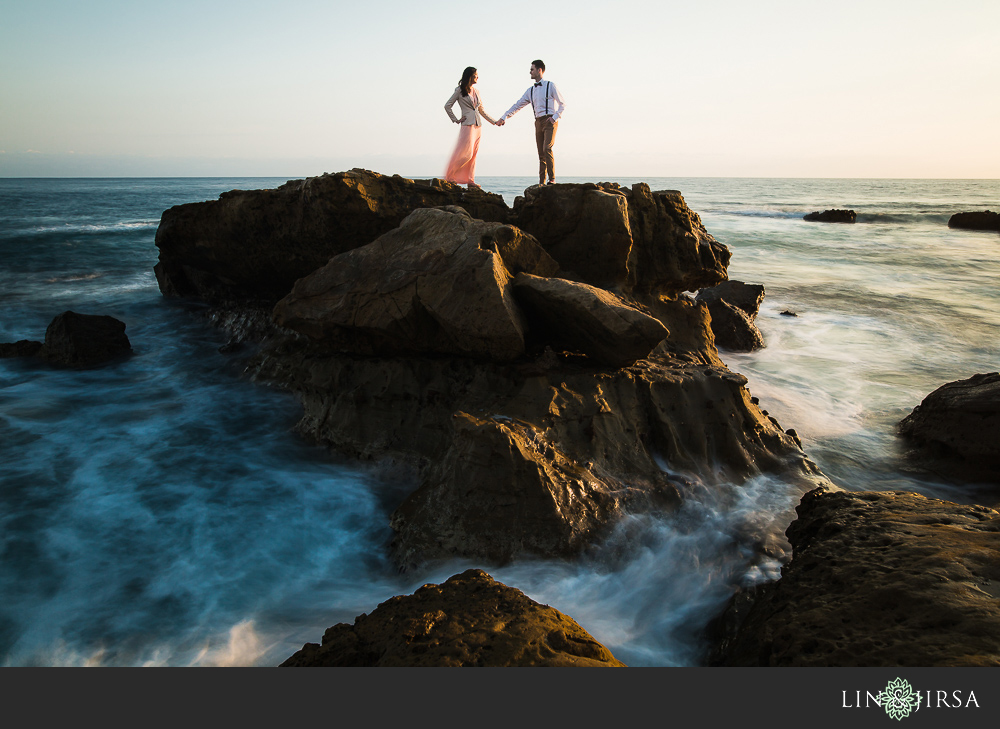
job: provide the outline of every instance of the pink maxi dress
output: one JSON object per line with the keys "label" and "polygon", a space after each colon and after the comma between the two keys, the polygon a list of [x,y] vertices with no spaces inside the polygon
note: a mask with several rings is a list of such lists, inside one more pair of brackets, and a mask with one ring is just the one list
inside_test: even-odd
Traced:
{"label": "pink maxi dress", "polygon": [[[481,126],[462,124],[456,146],[447,166],[445,176],[446,180],[462,184],[474,184],[476,159],[478,152],[481,134]],[[478,110],[481,104],[477,91],[473,88],[469,93],[473,98],[474,107]]]}

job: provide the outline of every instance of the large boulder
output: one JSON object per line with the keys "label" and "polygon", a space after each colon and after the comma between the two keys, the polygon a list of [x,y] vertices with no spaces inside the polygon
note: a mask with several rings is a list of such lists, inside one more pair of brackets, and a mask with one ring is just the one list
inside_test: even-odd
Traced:
{"label": "large boulder", "polygon": [[948,459],[992,473],[1000,481],[1000,373],[975,374],[970,378],[945,384],[930,394],[907,416],[898,424],[900,433],[918,447],[921,453],[927,457]]}
{"label": "large boulder", "polygon": [[710,662],[720,666],[1000,666],[1000,513],[986,507],[954,504],[907,492],[835,492],[819,489],[806,494],[797,509],[798,517],[786,531],[794,552],[780,579],[735,598],[726,615],[717,622],[719,646]]}
{"label": "large boulder", "polygon": [[534,239],[511,226],[474,220],[462,208],[422,209],[413,212],[396,228],[367,245],[336,256],[325,266],[297,282],[290,293],[275,306],[274,319],[278,325],[330,343],[340,350],[363,354],[438,353],[488,358],[501,361],[514,359],[525,353],[524,321],[509,292],[511,277],[524,270],[551,275],[558,267]]}
{"label": "large boulder", "polygon": [[680,193],[675,191],[651,192],[646,183],[638,183],[630,190],[613,183],[548,185],[528,188],[515,202],[512,213],[512,222],[536,237],[561,266],[560,276],[621,293],[649,293],[671,298],[684,291],[713,285],[725,280],[730,251],[706,231],[699,217],[688,208]]}
{"label": "large boulder", "polygon": [[854,210],[844,209],[832,209],[821,212],[813,212],[803,216],[804,221],[817,222],[844,223],[848,223],[852,224],[856,222],[856,214]]}
{"label": "large boulder", "polygon": [[1000,213],[987,210],[980,212],[963,212],[952,215],[947,225],[951,228],[956,228],[973,230],[1000,231]]}
{"label": "large boulder", "polygon": [[707,304],[711,317],[711,324],[716,343],[720,347],[734,351],[751,351],[762,348],[764,344],[763,336],[754,324],[754,320],[758,312],[765,293],[762,285],[748,284],[738,281],[730,280],[713,287],[698,291],[697,300]]}
{"label": "large boulder", "polygon": [[283,663],[282,667],[529,667],[624,667],[622,663],[571,618],[551,607],[537,603],[518,590],[498,582],[482,570],[471,569],[447,579],[442,585],[426,584],[410,596],[397,596],[381,604],[369,615],[359,615],[353,625],[341,623],[327,629],[320,644],[309,643]]}
{"label": "large boulder", "polygon": [[44,344],[37,353],[41,358],[54,365],[70,367],[89,368],[126,356],[132,352],[130,341],[125,333],[127,324],[111,316],[89,315],[67,311],[55,317],[46,330]]}
{"label": "large boulder", "polygon": [[557,278],[546,278],[520,272],[513,281],[513,294],[531,322],[536,323],[543,340],[587,355],[596,361],[612,367],[626,366],[646,356],[670,334],[660,321],[632,306],[610,292],[589,285]]}
{"label": "large boulder", "polygon": [[155,236],[160,258],[154,270],[163,294],[193,296],[212,302],[258,300],[273,304],[289,292],[296,280],[325,265],[331,257],[366,244],[393,229],[415,209],[456,204],[481,220],[506,222],[510,210],[500,196],[438,180],[417,181],[356,169],[344,172],[291,181],[275,189],[225,192],[217,200],[176,206],[164,212]]}

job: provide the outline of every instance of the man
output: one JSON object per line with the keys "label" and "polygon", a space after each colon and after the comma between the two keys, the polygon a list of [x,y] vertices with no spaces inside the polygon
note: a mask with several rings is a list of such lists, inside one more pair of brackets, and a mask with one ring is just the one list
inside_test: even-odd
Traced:
{"label": "man", "polygon": [[540,164],[539,173],[539,185],[555,184],[553,147],[559,120],[566,105],[553,82],[542,80],[546,65],[540,60],[534,60],[530,66],[529,73],[533,83],[519,100],[499,119],[498,126],[504,125],[506,120],[522,108],[531,103],[534,113],[536,142]]}

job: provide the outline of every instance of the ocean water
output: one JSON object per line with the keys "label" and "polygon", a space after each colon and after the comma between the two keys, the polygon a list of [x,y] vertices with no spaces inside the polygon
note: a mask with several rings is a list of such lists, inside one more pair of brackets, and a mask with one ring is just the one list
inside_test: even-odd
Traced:
{"label": "ocean water", "polygon": [[[125,321],[135,355],[116,366],[84,371],[57,370],[22,360],[0,360],[0,665],[275,665],[336,622],[349,621],[386,599],[475,566],[572,616],[628,665],[697,665],[705,655],[704,626],[723,606],[734,586],[776,577],[782,561],[756,553],[752,546],[763,534],[782,535],[801,492],[771,476],[742,483],[695,483],[682,510],[668,518],[630,517],[600,546],[578,561],[528,560],[502,568],[455,561],[400,575],[385,558],[389,516],[405,484],[391,483],[376,469],[338,461],[291,433],[300,411],[293,397],[241,378],[240,355],[219,353],[227,337],[207,323],[196,303],[164,299],[156,287],[154,235],[161,211],[173,205],[216,198],[224,190],[275,187],[286,180],[265,178],[185,179],[0,179],[0,342],[43,338],[48,321],[63,311],[108,314]],[[963,483],[908,467],[894,424],[940,384],[1000,368],[1000,234],[947,229],[953,212],[1000,208],[1000,181],[645,178],[653,189],[679,189],[713,235],[733,250],[729,277],[767,287],[758,323],[768,346],[752,354],[720,353],[730,368],[749,377],[749,388],[784,428],[796,428],[811,459],[845,489],[906,489],[956,501],[995,505],[1000,499],[996,485]],[[857,210],[856,225],[805,223],[802,214],[835,207]],[[512,201],[533,180],[526,178],[482,178],[480,184]]]}

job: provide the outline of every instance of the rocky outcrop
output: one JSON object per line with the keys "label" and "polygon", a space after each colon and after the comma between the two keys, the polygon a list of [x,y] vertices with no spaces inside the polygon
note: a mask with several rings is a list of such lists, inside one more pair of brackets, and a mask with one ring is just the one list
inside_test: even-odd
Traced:
{"label": "rocky outcrop", "polygon": [[979,374],[967,379],[945,384],[927,396],[899,425],[899,432],[919,449],[919,454],[926,458],[952,461],[977,470],[983,475],[992,474],[994,480],[1000,481],[1000,373]]}
{"label": "rocky outcrop", "polygon": [[537,603],[518,590],[499,583],[482,570],[470,569],[449,579],[441,585],[426,584],[412,595],[395,597],[381,604],[369,615],[359,615],[353,625],[341,623],[327,629],[320,644],[309,643],[283,663],[282,667],[466,667],[556,667],[624,667],[622,663],[571,618],[548,606]]}
{"label": "rocky outcrop", "polygon": [[126,324],[110,316],[88,315],[67,311],[54,318],[47,328],[44,343],[27,340],[9,344],[0,344],[0,357],[29,357],[36,356],[48,363],[59,367],[90,368],[130,355],[132,351],[130,342],[125,333]]}
{"label": "rocky outcrop", "polygon": [[721,631],[720,645],[711,662],[716,665],[745,666],[1000,666],[1000,513],[986,507],[960,505],[906,492],[832,492],[821,488],[805,495],[797,510],[799,516],[786,531],[794,556],[784,568],[780,579],[736,598],[716,627]]}
{"label": "rocky outcrop", "polygon": [[1000,231],[1000,213],[994,212],[988,210],[981,212],[964,212],[953,215],[949,220],[948,224],[949,228],[955,228],[972,230],[993,231]]}
{"label": "rocky outcrop", "polygon": [[460,206],[478,220],[506,222],[510,211],[501,196],[437,180],[417,181],[358,169],[292,181],[274,189],[225,192],[217,200],[176,206],[164,212],[155,236],[160,258],[154,270],[163,294],[197,297],[210,302],[263,301],[272,305],[290,291],[296,280],[325,265],[331,257],[369,243],[398,226],[414,209],[450,205]]}
{"label": "rocky outcrop", "polygon": [[805,215],[803,219],[807,221],[814,222],[849,223],[856,223],[856,214],[854,210],[844,209],[831,209],[821,212],[813,212]]}
{"label": "rocky outcrop", "polygon": [[636,183],[630,190],[613,183],[586,183],[530,187],[514,203],[511,221],[538,239],[560,266],[560,276],[625,294],[654,294],[674,299],[680,292],[713,285],[725,280],[730,251],[707,232],[698,216],[688,208],[678,191],[652,192],[646,183]]}
{"label": "rocky outcrop", "polygon": [[327,342],[342,350],[360,354],[447,354],[507,361],[525,354],[523,315],[510,296],[510,280],[521,271],[551,275],[558,267],[533,238],[510,226],[472,219],[462,208],[420,209],[408,215],[399,226],[369,244],[333,257],[327,265],[297,282],[291,292],[274,309],[276,324]]}
{"label": "rocky outcrop", "polygon": [[763,336],[754,323],[765,294],[764,286],[729,280],[716,286],[698,291],[697,300],[707,304],[711,317],[711,324],[716,343],[720,347],[733,351],[749,352],[765,346]]}
{"label": "rocky outcrop", "polygon": [[521,273],[513,281],[514,296],[531,321],[536,323],[536,338],[545,344],[554,344],[570,351],[582,352],[596,361],[611,367],[624,367],[648,356],[654,348],[670,334],[660,321],[632,306],[610,292],[591,286],[558,278],[547,278]]}

